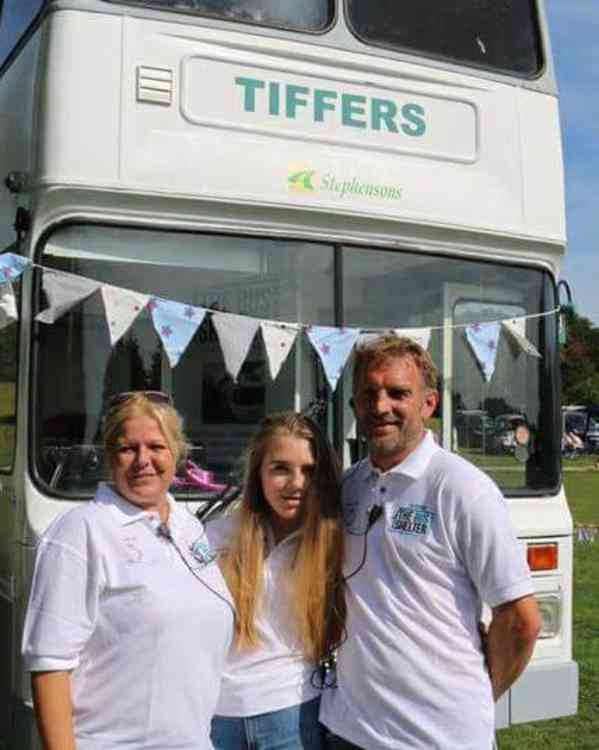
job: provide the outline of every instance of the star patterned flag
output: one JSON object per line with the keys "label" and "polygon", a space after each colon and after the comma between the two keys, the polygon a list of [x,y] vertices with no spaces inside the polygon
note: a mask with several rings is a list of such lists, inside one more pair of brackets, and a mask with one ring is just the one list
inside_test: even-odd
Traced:
{"label": "star patterned flag", "polygon": [[2,253],[0,256],[0,283],[3,283],[16,280],[30,263],[29,259],[23,257],[12,253]]}
{"label": "star patterned flag", "polygon": [[36,320],[48,324],[52,324],[70,309],[90,296],[100,288],[100,283],[77,275],[52,271],[44,269],[43,274],[42,289],[50,306],[36,316]]}
{"label": "star patterned flag", "polygon": [[260,325],[263,340],[268,361],[271,378],[274,381],[293,346],[298,332],[297,327],[279,323],[272,321],[263,321]]}
{"label": "star patterned flag", "polygon": [[321,361],[326,376],[332,391],[334,391],[345,365],[360,334],[359,329],[322,326],[309,326],[305,331]]}
{"label": "star patterned flag", "polygon": [[494,372],[499,338],[501,327],[500,322],[491,322],[487,323],[477,323],[467,326],[465,330],[465,336],[481,368],[486,382],[490,381]]}
{"label": "star patterned flag", "polygon": [[148,304],[155,330],[160,338],[172,369],[176,366],[197,330],[203,321],[206,313],[206,309],[159,298],[152,298]]}
{"label": "star patterned flag", "polygon": [[501,321],[503,326],[510,336],[510,340],[516,344],[525,353],[538,358],[542,358],[538,350],[527,338],[525,333],[526,325],[526,318],[516,318],[514,319]]}
{"label": "star patterned flag", "polygon": [[401,328],[393,329],[393,331],[396,336],[411,339],[421,346],[425,350],[427,350],[430,342],[431,332],[430,328],[420,327],[422,328]]}
{"label": "star patterned flag", "polygon": [[0,329],[3,329],[18,319],[18,314],[14,292],[12,285],[9,281],[4,283],[0,284]]}
{"label": "star patterned flag", "polygon": [[149,300],[149,296],[140,293],[106,284],[100,286],[105,309],[111,344],[113,347],[129,329],[142,310],[146,308]]}
{"label": "star patterned flag", "polygon": [[235,381],[246,358],[261,321],[257,319],[245,316],[228,313],[213,312],[212,317],[212,322],[217,333],[223,354],[226,369]]}

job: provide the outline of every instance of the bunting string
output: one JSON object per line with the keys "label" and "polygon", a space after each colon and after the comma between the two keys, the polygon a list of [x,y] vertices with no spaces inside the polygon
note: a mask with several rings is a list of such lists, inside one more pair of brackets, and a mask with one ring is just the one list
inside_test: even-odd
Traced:
{"label": "bunting string", "polygon": [[433,330],[461,329],[487,383],[493,378],[500,335],[504,332],[515,353],[538,358],[542,356],[526,335],[526,321],[560,313],[558,308],[539,313],[492,321],[400,328],[385,327],[377,328],[323,326],[261,319],[214,309],[200,307],[144,294],[70,273],[44,267],[13,253],[0,254],[0,330],[18,318],[12,285],[29,267],[43,270],[42,287],[49,305],[35,317],[37,321],[51,325],[72,308],[99,292],[104,306],[109,337],[112,347],[124,336],[142,312],[147,311],[172,368],[176,367],[199,327],[209,315],[220,343],[227,372],[236,381],[257,333],[260,332],[272,380],[276,378],[300,334],[304,333],[319,360],[330,388],[334,391],[354,348],[365,344],[371,339],[386,332],[413,339],[427,350]]}

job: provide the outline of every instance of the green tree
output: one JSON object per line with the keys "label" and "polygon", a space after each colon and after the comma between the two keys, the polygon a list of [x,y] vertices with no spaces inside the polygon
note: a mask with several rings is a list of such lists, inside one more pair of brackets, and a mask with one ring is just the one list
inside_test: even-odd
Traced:
{"label": "green tree", "polygon": [[568,308],[566,312],[567,330],[567,341],[561,350],[562,402],[566,404],[575,404],[586,405],[599,404],[599,329],[588,319],[577,314],[573,308]]}

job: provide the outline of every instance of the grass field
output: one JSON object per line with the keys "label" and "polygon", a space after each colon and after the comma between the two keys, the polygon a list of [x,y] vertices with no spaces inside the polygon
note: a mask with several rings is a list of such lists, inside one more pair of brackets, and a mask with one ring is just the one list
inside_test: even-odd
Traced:
{"label": "grass field", "polygon": [[[575,542],[574,564],[574,658],[578,662],[580,673],[579,711],[577,716],[513,727],[498,733],[499,750],[598,750],[599,746],[599,535],[594,542]],[[577,459],[570,462],[564,462],[566,492],[576,524],[599,526],[599,472],[593,468],[591,459]]]}

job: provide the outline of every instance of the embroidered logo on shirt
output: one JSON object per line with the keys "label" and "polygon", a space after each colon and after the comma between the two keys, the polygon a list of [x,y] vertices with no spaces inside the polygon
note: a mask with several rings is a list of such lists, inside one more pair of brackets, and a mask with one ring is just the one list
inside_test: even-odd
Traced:
{"label": "embroidered logo on shirt", "polygon": [[198,561],[203,567],[213,562],[216,558],[216,552],[211,547],[205,536],[196,539],[190,546],[189,549],[191,554],[197,562]]}
{"label": "embroidered logo on shirt", "polygon": [[127,562],[132,563],[142,562],[144,557],[143,552],[139,546],[138,540],[134,537],[124,537],[122,540],[125,546],[127,557]]}
{"label": "embroidered logo on shirt", "polygon": [[403,534],[412,535],[426,535],[431,526],[432,520],[435,513],[425,506],[421,505],[400,506],[394,513],[391,520],[391,531],[395,531]]}

